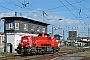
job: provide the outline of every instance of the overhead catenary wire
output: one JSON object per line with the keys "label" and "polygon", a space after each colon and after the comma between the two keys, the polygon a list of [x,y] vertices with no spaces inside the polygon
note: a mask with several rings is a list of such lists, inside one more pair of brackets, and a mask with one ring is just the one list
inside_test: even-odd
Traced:
{"label": "overhead catenary wire", "polygon": [[22,4],[23,3],[18,0],[17,1]]}
{"label": "overhead catenary wire", "polygon": [[[45,10],[46,11],[57,9],[65,6],[59,6],[57,7],[56,7]],[[83,0],[79,1],[72,3],[70,4],[75,4],[79,2],[80,2],[84,1]],[[69,6],[69,4],[64,5],[67,6]]]}
{"label": "overhead catenary wire", "polygon": [[[73,11],[76,11],[80,16],[82,12],[86,17],[84,18],[89,18],[86,14],[81,11],[85,9],[80,9],[73,6],[74,7]],[[59,12],[57,11],[52,11],[50,10],[54,10],[58,8],[64,7],[65,6],[60,6],[58,7],[57,7],[45,10],[45,11],[54,12]],[[77,3],[83,2],[85,0],[80,0],[82,1],[77,1],[73,3],[67,4],[64,5],[66,6],[73,5]],[[61,11],[70,11],[68,10],[58,10]],[[81,17],[76,17],[79,19]],[[69,10],[72,11],[72,9]],[[82,19],[83,19],[83,18],[82,17]]]}
{"label": "overhead catenary wire", "polygon": [[[66,0],[65,1],[70,4],[73,8],[78,9],[76,7],[71,4]],[[79,14],[81,17],[80,13],[82,13],[87,16],[85,13],[84,14],[80,8]],[[77,10],[76,12],[78,13]],[[80,19],[79,21],[81,22]]]}
{"label": "overhead catenary wire", "polygon": [[[61,2],[70,12],[74,17],[78,19],[74,14],[75,13],[72,13],[70,9],[66,6],[65,6],[64,2],[63,4],[61,0],[58,1]],[[79,20],[82,25],[83,26],[82,22]]]}
{"label": "overhead catenary wire", "polygon": [[[30,10],[33,14],[36,14],[39,18],[43,19],[35,12],[31,11],[31,9],[30,8],[26,6],[26,7],[23,8]],[[16,0],[20,3],[23,4],[20,0]]]}
{"label": "overhead catenary wire", "polygon": [[[15,13],[14,17],[15,16],[17,16],[16,12],[17,13],[21,13],[19,12],[18,12],[9,8],[5,7],[1,5],[0,6],[1,7],[10,11],[14,11]],[[2,14],[1,12],[0,14]],[[6,12],[5,11],[5,13],[6,13]]]}
{"label": "overhead catenary wire", "polygon": [[90,17],[83,12],[81,8],[80,8],[78,13],[76,10],[77,9],[79,8],[77,8],[70,3],[68,2],[70,1],[64,0],[71,5],[75,10],[78,14],[79,12],[79,14],[81,18],[81,13],[83,13],[86,17],[90,18]]}
{"label": "overhead catenary wire", "polygon": [[[12,0],[10,0],[10,2],[5,0],[2,0],[6,2],[22,9],[27,9],[30,10],[32,13],[37,15],[40,19],[42,19],[41,16],[43,16],[42,14],[41,16],[38,16],[38,14],[36,12],[33,12],[31,11],[32,9],[29,8],[29,7],[26,6],[20,6],[16,4]],[[11,11],[14,11],[14,10],[5,7],[7,7],[1,6],[2,7]],[[24,3],[27,2],[24,0],[24,3],[20,2],[19,0],[17,0],[18,2],[21,3],[22,5],[24,5]],[[37,8],[30,4],[32,7]],[[20,13],[21,16],[21,12],[17,12],[17,13]],[[45,11],[44,11],[46,13]],[[15,11],[16,12],[16,11]],[[46,14],[45,15],[46,15]]]}
{"label": "overhead catenary wire", "polygon": [[[25,7],[29,10],[31,10],[31,8],[27,7]],[[21,4],[23,2],[20,2],[22,0],[18,0]],[[37,8],[31,4],[29,4],[33,6],[31,7]],[[33,13],[37,15],[37,13],[35,12]],[[40,19],[41,18],[42,14],[41,16],[39,14]],[[45,10],[44,12],[46,13]],[[24,7],[23,9],[25,9]],[[13,5],[14,5],[14,4],[13,3]],[[15,5],[16,5],[16,4],[15,3]],[[17,5],[17,7],[18,7],[18,6]],[[21,7],[21,6],[20,5],[20,7]]]}
{"label": "overhead catenary wire", "polygon": [[66,7],[66,5],[59,0],[59,2],[61,2],[64,6],[65,7],[71,12],[73,16],[77,18],[71,11],[70,9]]}
{"label": "overhead catenary wire", "polygon": [[5,7],[0,5],[0,7],[1,7],[10,11],[15,11],[15,16],[16,14],[17,13],[21,13],[19,12],[18,12],[9,8]]}
{"label": "overhead catenary wire", "polygon": [[13,1],[11,0],[10,0],[11,2],[4,0],[2,1],[4,1],[11,4],[16,6],[22,8],[22,7],[14,3],[10,3]]}
{"label": "overhead catenary wire", "polygon": [[[22,7],[14,3],[10,3],[13,1],[10,0],[11,2],[4,0],[2,0],[8,3],[16,6],[20,8],[25,9],[26,5],[25,7]],[[2,7],[12,11],[15,11],[8,8],[1,6]],[[17,1],[23,5],[25,3],[23,3],[18,0]],[[33,10],[29,8],[28,8],[26,9]],[[37,13],[33,12],[31,12],[35,14]],[[40,18],[39,15],[38,17]],[[24,0],[24,2],[25,2],[25,1]],[[19,12],[18,11],[18,13],[19,13]],[[20,12],[20,14],[21,14],[21,13]]]}
{"label": "overhead catenary wire", "polygon": [[[39,10],[43,12],[43,18],[45,15],[48,16],[50,15],[46,15],[48,14],[44,11],[42,10]],[[29,5],[30,5],[34,8],[35,8],[37,7],[33,6],[30,2]],[[16,1],[20,2],[21,4],[23,3],[19,0]],[[77,2],[75,2],[71,4],[76,4]],[[78,2],[82,2],[83,0],[79,1]],[[24,0],[24,1],[25,1],[26,0]],[[68,3],[68,5],[69,5],[69,4]],[[67,6],[67,5],[66,4],[66,6]],[[63,7],[63,6],[62,5],[62,7]],[[46,16],[46,18],[47,18],[47,17]]]}
{"label": "overhead catenary wire", "polygon": [[[65,0],[65,1],[71,5],[74,9],[78,9],[76,7],[71,4],[70,3],[69,1]],[[80,13],[83,13],[87,18],[88,16],[83,12],[82,11],[80,8],[79,14],[81,17]],[[78,13],[76,10],[75,11]],[[80,19],[79,21],[81,22]]]}
{"label": "overhead catenary wire", "polygon": [[[21,3],[21,4],[25,4],[20,1],[20,0],[17,0],[19,3]],[[30,8],[29,7],[26,7],[26,8],[28,8],[29,10],[33,10]],[[32,4],[28,4],[31,5],[33,7],[36,8],[35,6],[32,5]],[[17,4],[14,3],[15,5],[17,5],[17,7],[19,6]],[[37,14],[35,12],[32,12],[32,13]],[[22,7],[20,6],[22,8],[24,9],[25,7]],[[12,2],[12,1],[10,0]],[[24,1],[25,2],[25,0]],[[11,4],[11,3],[9,2]],[[45,11],[44,11],[46,13]],[[12,3],[13,4],[13,3]],[[43,16],[43,15],[42,15]],[[47,15],[46,15],[47,16]],[[47,18],[47,17],[46,18]]]}
{"label": "overhead catenary wire", "polygon": [[1,4],[0,7],[1,7],[8,10],[13,11],[15,11],[11,9],[3,6]]}
{"label": "overhead catenary wire", "polygon": [[[22,8],[22,7],[14,3],[13,4],[11,0],[9,1],[11,2],[4,0],[2,0],[12,5],[17,6],[17,7]],[[21,12],[16,11],[6,7],[0,5],[2,7],[6,9],[11,11],[15,11],[15,13],[19,13],[21,17]]]}
{"label": "overhead catenary wire", "polygon": [[79,12],[75,9],[78,9],[75,7],[70,3],[66,0],[65,0],[69,5],[73,7],[76,12],[78,13]]}
{"label": "overhead catenary wire", "polygon": [[79,2],[76,0],[75,1],[77,2],[88,11],[90,12],[90,10],[83,5],[82,6],[81,2]]}
{"label": "overhead catenary wire", "polygon": [[81,13],[82,13],[87,17],[88,17],[84,12],[83,13],[81,8],[80,7],[79,12],[77,10],[79,9],[77,8],[70,3],[69,1],[65,0],[65,1],[73,7],[77,13],[81,16],[80,12]]}
{"label": "overhead catenary wire", "polygon": [[[38,17],[42,19],[41,16],[43,16],[43,20],[44,20],[44,16],[46,19],[48,17],[45,17],[46,16],[44,15],[49,16],[45,11],[41,10],[38,10],[42,12],[42,15],[38,16],[38,14],[34,12],[31,12],[37,15]],[[28,4],[31,6],[33,6],[31,7],[38,9],[36,7],[31,4]],[[26,9],[31,10],[29,7],[25,7]],[[19,0],[16,1],[20,2],[21,4],[23,3]],[[24,0],[24,1],[25,1],[26,0]]]}
{"label": "overhead catenary wire", "polygon": [[[24,8],[28,6],[25,6],[24,5],[26,5],[26,3],[30,5],[35,8],[37,7],[35,7],[31,4],[28,2],[27,2],[24,0],[24,2],[23,4],[20,0],[16,0],[23,5]],[[30,10],[31,10],[31,9],[30,8]],[[33,10],[33,9],[32,8],[32,10]]]}
{"label": "overhead catenary wire", "polygon": [[[87,8],[82,4],[80,3],[82,2],[78,2],[78,4],[79,4],[83,7],[88,11],[89,14],[90,10]],[[89,25],[85,24],[85,21],[84,24],[87,25],[87,28],[88,26]],[[90,17],[86,17],[89,18],[90,18]],[[78,0],[74,0],[76,1]]]}
{"label": "overhead catenary wire", "polygon": [[[14,3],[10,3],[13,1],[10,0],[11,2],[4,0],[2,0],[8,3],[16,6],[20,8],[24,8]],[[1,7],[10,11],[14,11],[21,14],[21,13],[11,9],[3,6],[1,4],[0,7]],[[33,12],[31,12],[35,14],[37,13]],[[27,9],[32,10],[30,8]],[[21,2],[19,0],[17,1]],[[38,17],[39,17],[39,16],[38,15]]]}
{"label": "overhead catenary wire", "polygon": [[[79,2],[76,0],[78,3],[79,4],[83,7],[88,11],[89,11],[88,14],[90,11],[90,10],[83,5],[82,6],[81,2]],[[87,16],[87,18],[90,18],[90,17]],[[86,15],[85,12],[84,14]]]}

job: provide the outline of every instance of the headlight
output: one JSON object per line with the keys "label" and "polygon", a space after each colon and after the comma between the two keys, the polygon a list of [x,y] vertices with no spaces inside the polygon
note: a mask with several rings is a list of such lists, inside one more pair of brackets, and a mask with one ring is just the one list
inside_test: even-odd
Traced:
{"label": "headlight", "polygon": [[23,43],[20,44],[23,46]]}

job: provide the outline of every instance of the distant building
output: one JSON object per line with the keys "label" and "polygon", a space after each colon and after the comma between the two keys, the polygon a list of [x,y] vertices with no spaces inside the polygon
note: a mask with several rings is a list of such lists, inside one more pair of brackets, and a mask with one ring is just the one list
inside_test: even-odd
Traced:
{"label": "distant building", "polygon": [[74,31],[69,31],[69,36],[67,37],[78,37],[78,33],[77,30],[72,30]]}
{"label": "distant building", "polygon": [[78,37],[78,35],[77,31],[69,31],[69,34],[67,40],[68,40],[68,44],[71,46],[75,46],[78,47],[82,46],[86,46],[90,45],[90,38],[88,37]]}
{"label": "distant building", "polygon": [[69,37],[67,38],[69,45],[74,46],[89,46],[90,44],[90,38],[88,37],[76,37],[72,39],[72,38]]}
{"label": "distant building", "polygon": [[12,51],[15,52],[15,47],[16,49],[19,42],[20,41],[22,36],[27,35],[37,35],[42,32],[42,31],[47,33],[47,27],[49,24],[43,22],[37,21],[30,19],[22,17],[3,17],[0,19],[4,19],[4,30],[5,36],[5,40],[7,44],[4,45],[8,45],[4,47],[8,49],[4,49],[9,52],[10,50],[10,49],[9,45],[12,44]]}

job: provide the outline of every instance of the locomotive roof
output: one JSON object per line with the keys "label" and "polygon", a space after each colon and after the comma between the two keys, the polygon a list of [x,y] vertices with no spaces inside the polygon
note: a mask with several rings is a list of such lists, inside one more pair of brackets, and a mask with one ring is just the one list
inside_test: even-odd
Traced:
{"label": "locomotive roof", "polygon": [[11,20],[9,19],[14,19],[18,20],[18,19],[22,20],[35,22],[48,25],[51,25],[43,22],[42,22],[31,19],[23,17],[3,17],[0,19]]}

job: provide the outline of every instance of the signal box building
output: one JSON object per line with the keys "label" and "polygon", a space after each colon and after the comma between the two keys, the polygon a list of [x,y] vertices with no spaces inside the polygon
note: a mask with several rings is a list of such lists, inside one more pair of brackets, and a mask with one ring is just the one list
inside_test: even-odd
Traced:
{"label": "signal box building", "polygon": [[12,45],[12,48],[11,48],[14,53],[15,49],[20,41],[22,36],[27,35],[37,35],[42,32],[42,31],[47,33],[47,27],[49,24],[42,22],[37,21],[30,19],[22,17],[2,17],[1,19],[5,20],[4,21],[4,26],[5,40],[5,49],[6,51],[10,51],[10,45]]}

